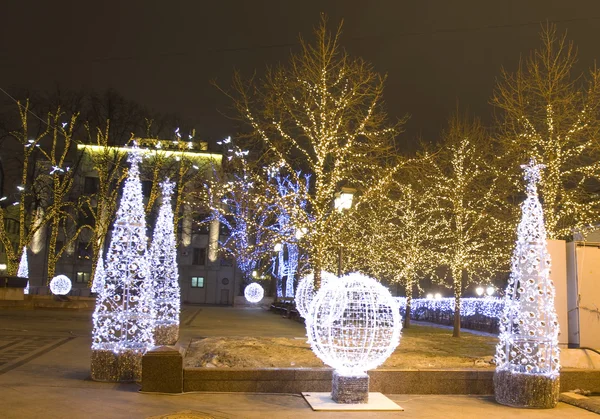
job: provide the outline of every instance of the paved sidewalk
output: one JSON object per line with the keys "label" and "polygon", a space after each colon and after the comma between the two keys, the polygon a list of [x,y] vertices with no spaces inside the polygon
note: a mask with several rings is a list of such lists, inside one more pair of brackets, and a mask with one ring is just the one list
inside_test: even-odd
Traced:
{"label": "paved sidewalk", "polygon": [[[562,403],[554,410],[529,410],[513,409],[496,404],[491,397],[418,395],[388,395],[405,408],[404,412],[363,413],[313,412],[301,396],[281,394],[215,393],[191,393],[180,395],[140,394],[137,384],[95,383],[89,379],[91,311],[75,312],[40,310],[0,310],[0,418],[143,418],[168,415],[184,411],[194,412],[187,417],[242,418],[301,418],[310,417],[351,419],[368,417],[445,418],[497,418],[518,417],[535,419],[569,417],[577,418],[598,417],[593,413]],[[194,306],[184,308],[182,315],[182,335],[185,341],[193,336],[238,335],[301,337],[305,334],[302,325],[260,310]]]}

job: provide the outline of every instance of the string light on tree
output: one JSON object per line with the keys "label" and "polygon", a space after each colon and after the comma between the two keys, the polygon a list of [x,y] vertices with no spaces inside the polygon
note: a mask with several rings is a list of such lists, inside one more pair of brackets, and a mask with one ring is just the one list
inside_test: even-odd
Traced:
{"label": "string light on tree", "polygon": [[245,299],[249,302],[254,304],[259,302],[263,299],[264,295],[264,290],[260,284],[256,283],[251,283],[245,287],[244,292]]}
{"label": "string light on tree", "polygon": [[168,179],[161,184],[162,192],[162,202],[156,222],[152,242],[149,253],[152,270],[152,275],[154,294],[154,307],[156,313],[154,335],[156,345],[173,345],[177,342],[179,335],[180,291],[177,261],[177,255],[174,228],[174,216],[171,204],[171,197],[176,184]]}
{"label": "string light on tree", "polygon": [[[27,255],[27,248],[23,246],[23,249],[19,265],[18,267],[17,276],[21,278],[29,278],[28,260]],[[24,290],[24,294],[29,294],[29,279]]]}
{"label": "string light on tree", "polygon": [[368,376],[366,372],[380,365],[388,358],[398,345],[400,340],[401,322],[398,306],[388,290],[374,279],[358,273],[352,273],[334,281],[330,281],[318,291],[311,306],[309,315],[306,319],[308,339],[315,354],[326,364],[334,368],[332,387],[332,399],[339,403],[366,403],[368,399]]}
{"label": "string light on tree", "polygon": [[97,297],[93,320],[93,332],[91,369],[92,379],[102,381],[130,381],[139,380],[141,376],[141,356],[154,345],[153,332],[154,323],[153,300],[147,249],[146,225],[141,181],[139,175],[139,166],[141,159],[137,146],[133,146],[128,157],[130,167],[119,205],[106,258],[105,273],[105,290]]}
{"label": "string light on tree", "polygon": [[72,283],[70,279],[65,275],[56,275],[50,282],[49,287],[52,294],[62,296],[66,295],[70,292],[72,287]]}
{"label": "string light on tree", "polygon": [[528,165],[522,166],[527,184],[526,190],[527,196],[521,206],[522,217],[517,230],[517,240],[512,259],[511,272],[506,290],[505,307],[501,319],[499,341],[496,350],[496,371],[494,377],[495,398],[499,403],[519,407],[549,408],[557,406],[559,393],[559,368],[558,325],[554,302],[555,289],[550,277],[551,260],[548,252],[543,210],[537,194],[537,184],[541,178],[541,170],[546,166],[538,164],[532,159]]}

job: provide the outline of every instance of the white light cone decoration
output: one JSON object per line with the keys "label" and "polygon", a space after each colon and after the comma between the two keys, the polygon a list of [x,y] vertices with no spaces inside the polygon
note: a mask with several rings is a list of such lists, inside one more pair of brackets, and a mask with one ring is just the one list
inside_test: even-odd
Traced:
{"label": "white light cone decoration", "polygon": [[105,283],[105,273],[102,248],[98,254],[98,259],[92,283],[91,292],[99,294],[103,291]]}
{"label": "white light cone decoration", "polygon": [[368,379],[367,370],[373,369],[382,364],[392,353],[399,344],[401,332],[401,321],[398,305],[388,290],[374,279],[358,273],[352,273],[334,281],[330,281],[319,289],[310,307],[310,312],[307,318],[307,329],[308,339],[315,354],[326,364],[334,368],[332,388],[332,399],[339,403],[366,403],[368,399]]}
{"label": "white light cone decoration", "polygon": [[558,402],[559,392],[559,370],[558,325],[554,302],[555,289],[549,277],[551,264],[550,258],[547,248],[546,234],[542,207],[538,198],[536,184],[541,178],[540,170],[545,166],[536,164],[533,160],[527,166],[523,166],[527,183],[527,199],[521,204],[522,218],[517,230],[518,236],[512,259],[511,273],[506,291],[505,306],[500,323],[499,342],[496,349],[496,371],[494,377],[495,398],[500,403],[516,407],[545,408],[555,407]]}
{"label": "white light cone decoration", "polygon": [[154,295],[154,307],[156,315],[155,319],[154,338],[156,345],[173,345],[177,342],[179,335],[180,291],[178,272],[176,244],[174,230],[174,217],[171,205],[171,197],[176,184],[167,180],[161,184],[162,192],[162,201],[154,231],[152,243],[150,247],[150,261],[152,269],[152,275]]}
{"label": "white light cone decoration", "polygon": [[264,295],[264,290],[260,284],[256,283],[252,283],[247,285],[244,291],[244,294],[247,301],[251,303],[258,303],[263,299]]}
{"label": "white light cone decoration", "polygon": [[49,285],[51,293],[54,295],[58,295],[62,296],[66,295],[70,292],[72,287],[72,283],[70,279],[65,275],[57,275],[51,280]]}
{"label": "white light cone decoration", "polygon": [[105,263],[105,289],[98,296],[93,317],[93,334],[91,368],[92,379],[102,381],[132,381],[141,379],[141,359],[143,354],[154,345],[153,332],[154,319],[151,284],[147,251],[146,224],[141,182],[139,176],[139,164],[141,160],[137,147],[134,147],[129,155],[128,161],[131,165],[117,212]]}
{"label": "white light cone decoration", "polygon": [[[299,282],[296,290],[295,301],[296,308],[301,316],[306,319],[309,314],[309,308],[316,292],[314,286],[314,273],[310,273],[302,278]],[[331,280],[337,279],[337,276],[327,271],[321,271],[321,283],[323,287]]]}
{"label": "white light cone decoration", "polygon": [[[28,263],[27,252],[27,248],[23,246],[23,250],[19,265],[18,267],[17,276],[21,278],[28,278],[29,276]],[[24,294],[29,294],[29,282],[28,280],[26,286],[24,289]]]}

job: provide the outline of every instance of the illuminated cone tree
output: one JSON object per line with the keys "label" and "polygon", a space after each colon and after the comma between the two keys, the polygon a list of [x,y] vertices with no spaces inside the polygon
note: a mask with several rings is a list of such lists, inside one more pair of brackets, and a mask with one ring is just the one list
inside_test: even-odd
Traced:
{"label": "illuminated cone tree", "polygon": [[551,264],[550,256],[548,252],[543,212],[538,196],[536,184],[540,181],[543,166],[532,161],[523,167],[525,174],[527,198],[522,205],[522,218],[517,230],[518,236],[516,245],[513,255],[511,272],[506,292],[505,308],[501,320],[499,340],[496,352],[496,371],[494,377],[495,397],[499,403],[518,407],[549,408],[557,406],[559,392],[559,370],[558,325],[554,302],[555,289],[549,277]]}
{"label": "illuminated cone tree", "polygon": [[[29,278],[28,262],[27,253],[27,248],[23,246],[23,250],[22,254],[18,268],[17,276],[21,278]],[[29,294],[29,282],[28,280],[26,286],[24,290],[24,294]]]}
{"label": "illuminated cone tree", "polygon": [[103,260],[102,249],[100,249],[97,262],[92,284],[91,291],[98,294],[101,293],[104,288],[105,280],[105,275],[104,264]]}
{"label": "illuminated cone tree", "polygon": [[147,253],[146,225],[141,182],[139,175],[139,164],[142,158],[135,146],[127,159],[131,165],[118,209],[106,258],[104,291],[98,296],[93,317],[93,333],[91,371],[92,379],[103,381],[126,381],[139,380],[141,376],[141,359],[143,354],[154,345],[153,332],[154,319],[153,312],[153,298]]}
{"label": "illuminated cone tree", "polygon": [[154,307],[156,315],[155,322],[154,337],[156,345],[172,345],[177,342],[179,334],[180,290],[177,264],[176,259],[176,243],[174,229],[174,216],[171,204],[171,198],[175,184],[168,179],[161,184],[162,190],[162,201],[154,231],[152,243],[150,247],[150,261],[152,268],[152,280],[154,295]]}

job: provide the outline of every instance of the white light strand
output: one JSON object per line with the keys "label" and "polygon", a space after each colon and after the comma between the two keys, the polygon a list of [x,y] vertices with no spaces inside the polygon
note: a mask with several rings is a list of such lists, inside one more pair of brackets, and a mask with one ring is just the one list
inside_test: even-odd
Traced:
{"label": "white light strand", "polygon": [[156,222],[152,242],[149,253],[150,261],[152,268],[152,277],[154,293],[154,305],[156,316],[155,324],[163,326],[179,325],[180,303],[180,290],[178,273],[176,243],[174,231],[174,216],[171,204],[171,198],[176,184],[167,178],[161,185],[162,189],[162,202]]}
{"label": "white light strand", "polygon": [[[461,317],[480,316],[492,319],[499,319],[504,309],[504,299],[491,297],[486,297],[482,298],[461,298]],[[455,307],[455,298],[450,298],[433,299],[421,298],[411,300],[411,316],[417,318],[426,316],[427,313],[435,313],[453,315]],[[406,309],[406,297],[396,297],[401,313],[404,313]]]}
{"label": "white light strand", "polygon": [[154,345],[153,332],[153,298],[147,254],[146,224],[141,182],[139,175],[139,165],[142,159],[135,146],[127,158],[131,165],[123,190],[123,194],[118,209],[106,258],[105,273],[105,289],[98,297],[93,317],[93,336],[92,349],[111,351],[116,354],[126,351],[144,352]]}
{"label": "white light strand", "polygon": [[[296,290],[295,301],[295,305],[301,317],[306,319],[310,312],[310,305],[312,302],[316,293],[314,286],[314,273],[310,273],[302,278],[299,282]],[[326,285],[329,281],[337,279],[337,276],[327,271],[321,271],[321,282],[322,286]]]}
{"label": "white light strand", "polygon": [[310,308],[310,313],[307,319],[307,335],[313,351],[324,363],[332,367],[342,376],[364,376],[368,370],[373,369],[382,364],[392,353],[399,344],[401,329],[401,320],[397,304],[387,289],[375,280],[358,273],[352,273],[334,281],[330,281],[319,289]]}
{"label": "white light strand", "polygon": [[527,166],[523,166],[527,183],[527,199],[521,204],[522,218],[517,230],[517,240],[512,259],[511,273],[506,290],[504,311],[500,321],[499,342],[496,349],[496,359],[497,371],[508,371],[512,373],[541,375],[557,379],[559,372],[558,323],[554,303],[555,288],[550,278],[551,259],[547,249],[546,232],[542,207],[538,197],[536,184],[541,178],[541,169],[545,166],[536,164],[533,159]]}
{"label": "white light strand", "polygon": [[56,275],[51,281],[49,286],[51,292],[55,295],[67,295],[70,291],[72,287],[72,283],[70,279],[65,275]]}

